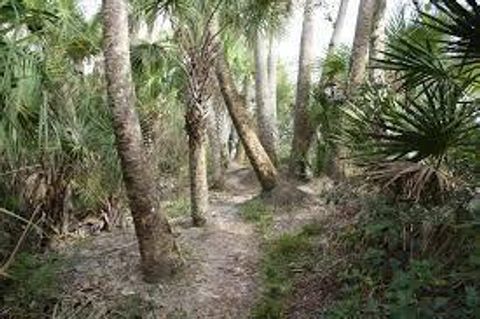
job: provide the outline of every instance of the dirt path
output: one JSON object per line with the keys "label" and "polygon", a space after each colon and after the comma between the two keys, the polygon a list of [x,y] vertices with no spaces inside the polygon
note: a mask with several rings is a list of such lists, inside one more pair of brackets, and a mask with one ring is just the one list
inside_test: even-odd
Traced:
{"label": "dirt path", "polygon": [[[68,308],[86,304],[91,318],[189,318],[247,318],[259,292],[258,268],[260,257],[260,237],[253,224],[243,221],[239,213],[239,205],[249,200],[260,192],[251,171],[244,169],[236,169],[228,173],[225,193],[211,193],[211,209],[208,215],[208,225],[202,228],[185,227],[188,221],[178,220],[172,224],[187,263],[181,273],[168,281],[156,285],[146,284],[142,281],[138,266],[139,256],[132,228],[96,236],[66,253],[73,266],[65,275],[68,289],[64,299]],[[280,225],[304,224],[303,218],[307,215],[308,222],[316,212],[298,214],[292,213],[276,219],[276,224]]]}

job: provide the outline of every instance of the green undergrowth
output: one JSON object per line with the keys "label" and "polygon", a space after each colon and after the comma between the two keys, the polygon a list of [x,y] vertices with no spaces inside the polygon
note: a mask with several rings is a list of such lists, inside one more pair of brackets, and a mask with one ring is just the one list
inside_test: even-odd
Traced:
{"label": "green undergrowth", "polygon": [[348,262],[336,271],[336,278],[340,284],[340,297],[332,308],[324,315],[329,318],[480,318],[480,218],[480,212],[467,209],[469,200],[461,193],[453,195],[451,201],[440,206],[432,206],[428,207],[415,204],[395,203],[387,199],[378,197],[364,198],[356,223],[341,229],[334,239]]}
{"label": "green undergrowth", "polygon": [[190,214],[190,201],[188,197],[189,196],[179,196],[174,199],[168,202],[165,206],[165,210],[168,217],[173,218],[177,218],[184,217]]}
{"label": "green undergrowth", "polygon": [[273,223],[273,218],[274,210],[272,206],[265,203],[259,198],[256,198],[241,205],[240,209],[240,213],[244,220],[255,224],[257,228],[262,235],[267,236]]}
{"label": "green undergrowth", "polygon": [[58,255],[51,253],[46,256],[27,253],[21,253],[16,258],[11,267],[7,271],[9,276],[5,279],[0,279],[0,286],[1,304],[0,313],[7,318],[49,318],[55,305],[58,301],[61,294],[60,278],[60,274],[66,263],[67,262]]}
{"label": "green undergrowth", "polygon": [[[297,294],[296,285],[303,278],[309,278],[316,286],[328,282],[325,287],[315,286],[315,290],[329,297],[307,309],[315,309],[315,318],[392,318],[396,319],[425,318],[480,318],[480,210],[471,199],[471,193],[464,191],[453,194],[441,204],[431,205],[395,201],[383,196],[358,192],[345,193],[343,188],[341,194],[326,194],[327,201],[332,203],[333,215],[322,225],[314,224],[306,226],[302,232],[266,238],[264,245],[264,256],[261,267],[263,291],[261,298],[252,314],[252,318],[286,318],[292,301],[293,293]],[[331,264],[331,258],[335,258],[335,267],[330,267],[328,273],[321,267]],[[251,219],[263,220],[256,214]],[[319,280],[328,276],[328,281]],[[328,237],[328,244],[323,243]]]}
{"label": "green undergrowth", "polygon": [[285,302],[291,294],[295,281],[295,277],[299,274],[312,271],[316,266],[318,257],[315,251],[316,246],[315,241],[322,229],[316,225],[307,225],[301,232],[292,234],[284,234],[268,241],[264,245],[264,256],[262,260],[261,272],[263,289],[262,296],[253,310],[252,317],[257,319],[278,318],[283,318],[283,314],[285,310]]}

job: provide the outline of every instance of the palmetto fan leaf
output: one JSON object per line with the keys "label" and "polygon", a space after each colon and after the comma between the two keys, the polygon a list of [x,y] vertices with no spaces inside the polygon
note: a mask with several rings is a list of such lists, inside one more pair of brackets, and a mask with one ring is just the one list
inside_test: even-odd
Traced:
{"label": "palmetto fan leaf", "polygon": [[428,87],[424,85],[423,90],[424,94],[417,98],[400,98],[380,99],[378,92],[372,95],[376,100],[372,103],[363,103],[360,107],[352,105],[346,112],[347,127],[345,131],[349,140],[356,144],[356,156],[361,159],[360,163],[367,164],[373,162],[404,160],[415,162],[426,160],[441,162],[446,159],[451,150],[460,148],[466,151],[471,151],[480,146],[473,138],[474,132],[480,128],[475,119],[479,114],[478,102],[465,100],[462,91],[455,87],[442,86]]}
{"label": "palmetto fan leaf", "polygon": [[476,0],[468,0],[464,1],[452,0],[434,0],[433,4],[440,14],[434,15],[423,13],[421,14],[426,18],[423,22],[426,26],[450,36],[446,41],[448,51],[452,57],[460,58],[463,64],[475,64],[480,62],[480,7]]}
{"label": "palmetto fan leaf", "polygon": [[448,168],[450,161],[466,154],[475,154],[480,147],[480,142],[476,137],[480,128],[476,120],[480,114],[478,101],[468,100],[463,91],[456,86],[441,85],[422,87],[422,94],[404,97],[384,88],[370,87],[365,88],[364,100],[360,100],[356,105],[352,104],[344,110],[344,127],[340,136],[349,147],[356,164],[365,168],[365,174],[370,180],[380,183],[383,189],[388,189],[408,199],[431,199],[450,189],[455,182]]}

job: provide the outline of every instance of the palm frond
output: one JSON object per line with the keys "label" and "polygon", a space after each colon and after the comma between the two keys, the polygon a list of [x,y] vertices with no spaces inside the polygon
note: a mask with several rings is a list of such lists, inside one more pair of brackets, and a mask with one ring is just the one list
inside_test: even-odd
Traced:
{"label": "palm frond", "polygon": [[437,10],[439,14],[433,15],[426,12],[422,12],[422,16],[424,17],[423,24],[431,28],[449,36],[445,41],[447,50],[451,57],[459,60],[463,64],[476,64],[480,62],[480,7],[476,0],[459,1],[457,0],[436,0],[431,2]]}

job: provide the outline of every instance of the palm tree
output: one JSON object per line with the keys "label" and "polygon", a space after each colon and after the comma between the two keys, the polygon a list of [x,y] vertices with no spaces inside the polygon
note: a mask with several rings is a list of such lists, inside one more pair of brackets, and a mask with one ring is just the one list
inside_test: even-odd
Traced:
{"label": "palm tree", "polygon": [[375,6],[376,0],[360,0],[357,18],[354,41],[352,49],[348,94],[350,97],[364,80],[368,62],[369,46],[372,29],[373,19],[373,14],[375,10]]}
{"label": "palm tree", "polygon": [[[205,17],[212,22],[218,20],[222,24],[222,28],[217,28],[212,25],[209,33],[216,36],[215,46],[221,53],[215,62],[215,73],[231,118],[249,159],[255,171],[264,190],[270,190],[277,185],[277,172],[270,159],[251,126],[247,111],[235,85],[231,68],[226,59],[226,48],[220,41],[220,35],[229,31],[241,37],[237,30],[245,30],[248,35],[253,34],[252,30],[257,30],[267,20],[272,21],[273,26],[279,17],[283,16],[290,6],[290,0],[275,1],[271,0],[263,1],[230,2],[202,1],[196,4],[194,0],[170,1],[163,3],[152,0],[146,4],[141,1],[144,7],[151,12],[152,16],[156,16],[159,10],[167,11],[176,15],[180,12],[196,15],[197,18],[204,17],[200,11],[206,9],[210,12]],[[199,28],[195,24],[189,31]],[[202,39],[201,34],[195,39]]]}
{"label": "palm tree", "polygon": [[314,22],[313,18],[314,0],[307,0],[305,3],[299,62],[299,68],[297,82],[297,92],[294,113],[294,131],[289,168],[290,175],[302,178],[306,178],[307,174],[308,161],[307,157],[313,133],[312,123],[310,121],[309,111],[311,80],[311,73],[313,65],[314,53],[313,47],[314,41]]}
{"label": "palm tree", "polygon": [[112,120],[117,143],[117,148],[121,163],[125,187],[127,192],[140,250],[142,263],[142,270],[146,281],[153,282],[157,281],[161,278],[172,274],[180,264],[180,258],[170,226],[165,216],[160,212],[159,208],[154,180],[146,160],[139,120],[135,108],[135,97],[132,80],[130,62],[130,51],[127,6],[126,0],[103,0],[104,48],[108,97],[112,113]]}
{"label": "palm tree", "polygon": [[349,106],[344,112],[345,126],[342,133],[345,144],[349,146],[354,160],[360,166],[365,168],[365,173],[371,180],[380,182],[383,189],[390,189],[398,196],[417,201],[425,199],[438,199],[457,185],[462,175],[454,164],[477,153],[479,143],[478,139],[479,125],[477,121],[480,111],[475,96],[478,74],[466,66],[475,62],[475,44],[477,39],[469,32],[456,32],[462,30],[480,27],[479,20],[475,23],[468,17],[479,16],[474,6],[470,11],[460,4],[447,1],[437,3],[442,10],[444,4],[459,15],[449,13],[445,19],[425,14],[420,15],[426,19],[417,19],[412,24],[404,21],[390,31],[383,59],[375,60],[375,66],[393,73],[395,91],[388,86],[366,86],[364,95]]}
{"label": "palm tree", "polygon": [[191,213],[194,226],[200,226],[206,223],[205,217],[208,207],[207,159],[206,157],[208,115],[208,101],[210,97],[211,75],[210,66],[212,63],[214,55],[213,34],[209,33],[208,21],[201,32],[200,36],[195,33],[193,23],[198,23],[198,19],[192,20],[188,19],[188,23],[194,22],[185,28],[178,25],[179,39],[183,54],[186,60],[185,67],[187,76],[186,81],[186,99],[187,109],[185,118],[189,145],[189,159],[191,199]]}

